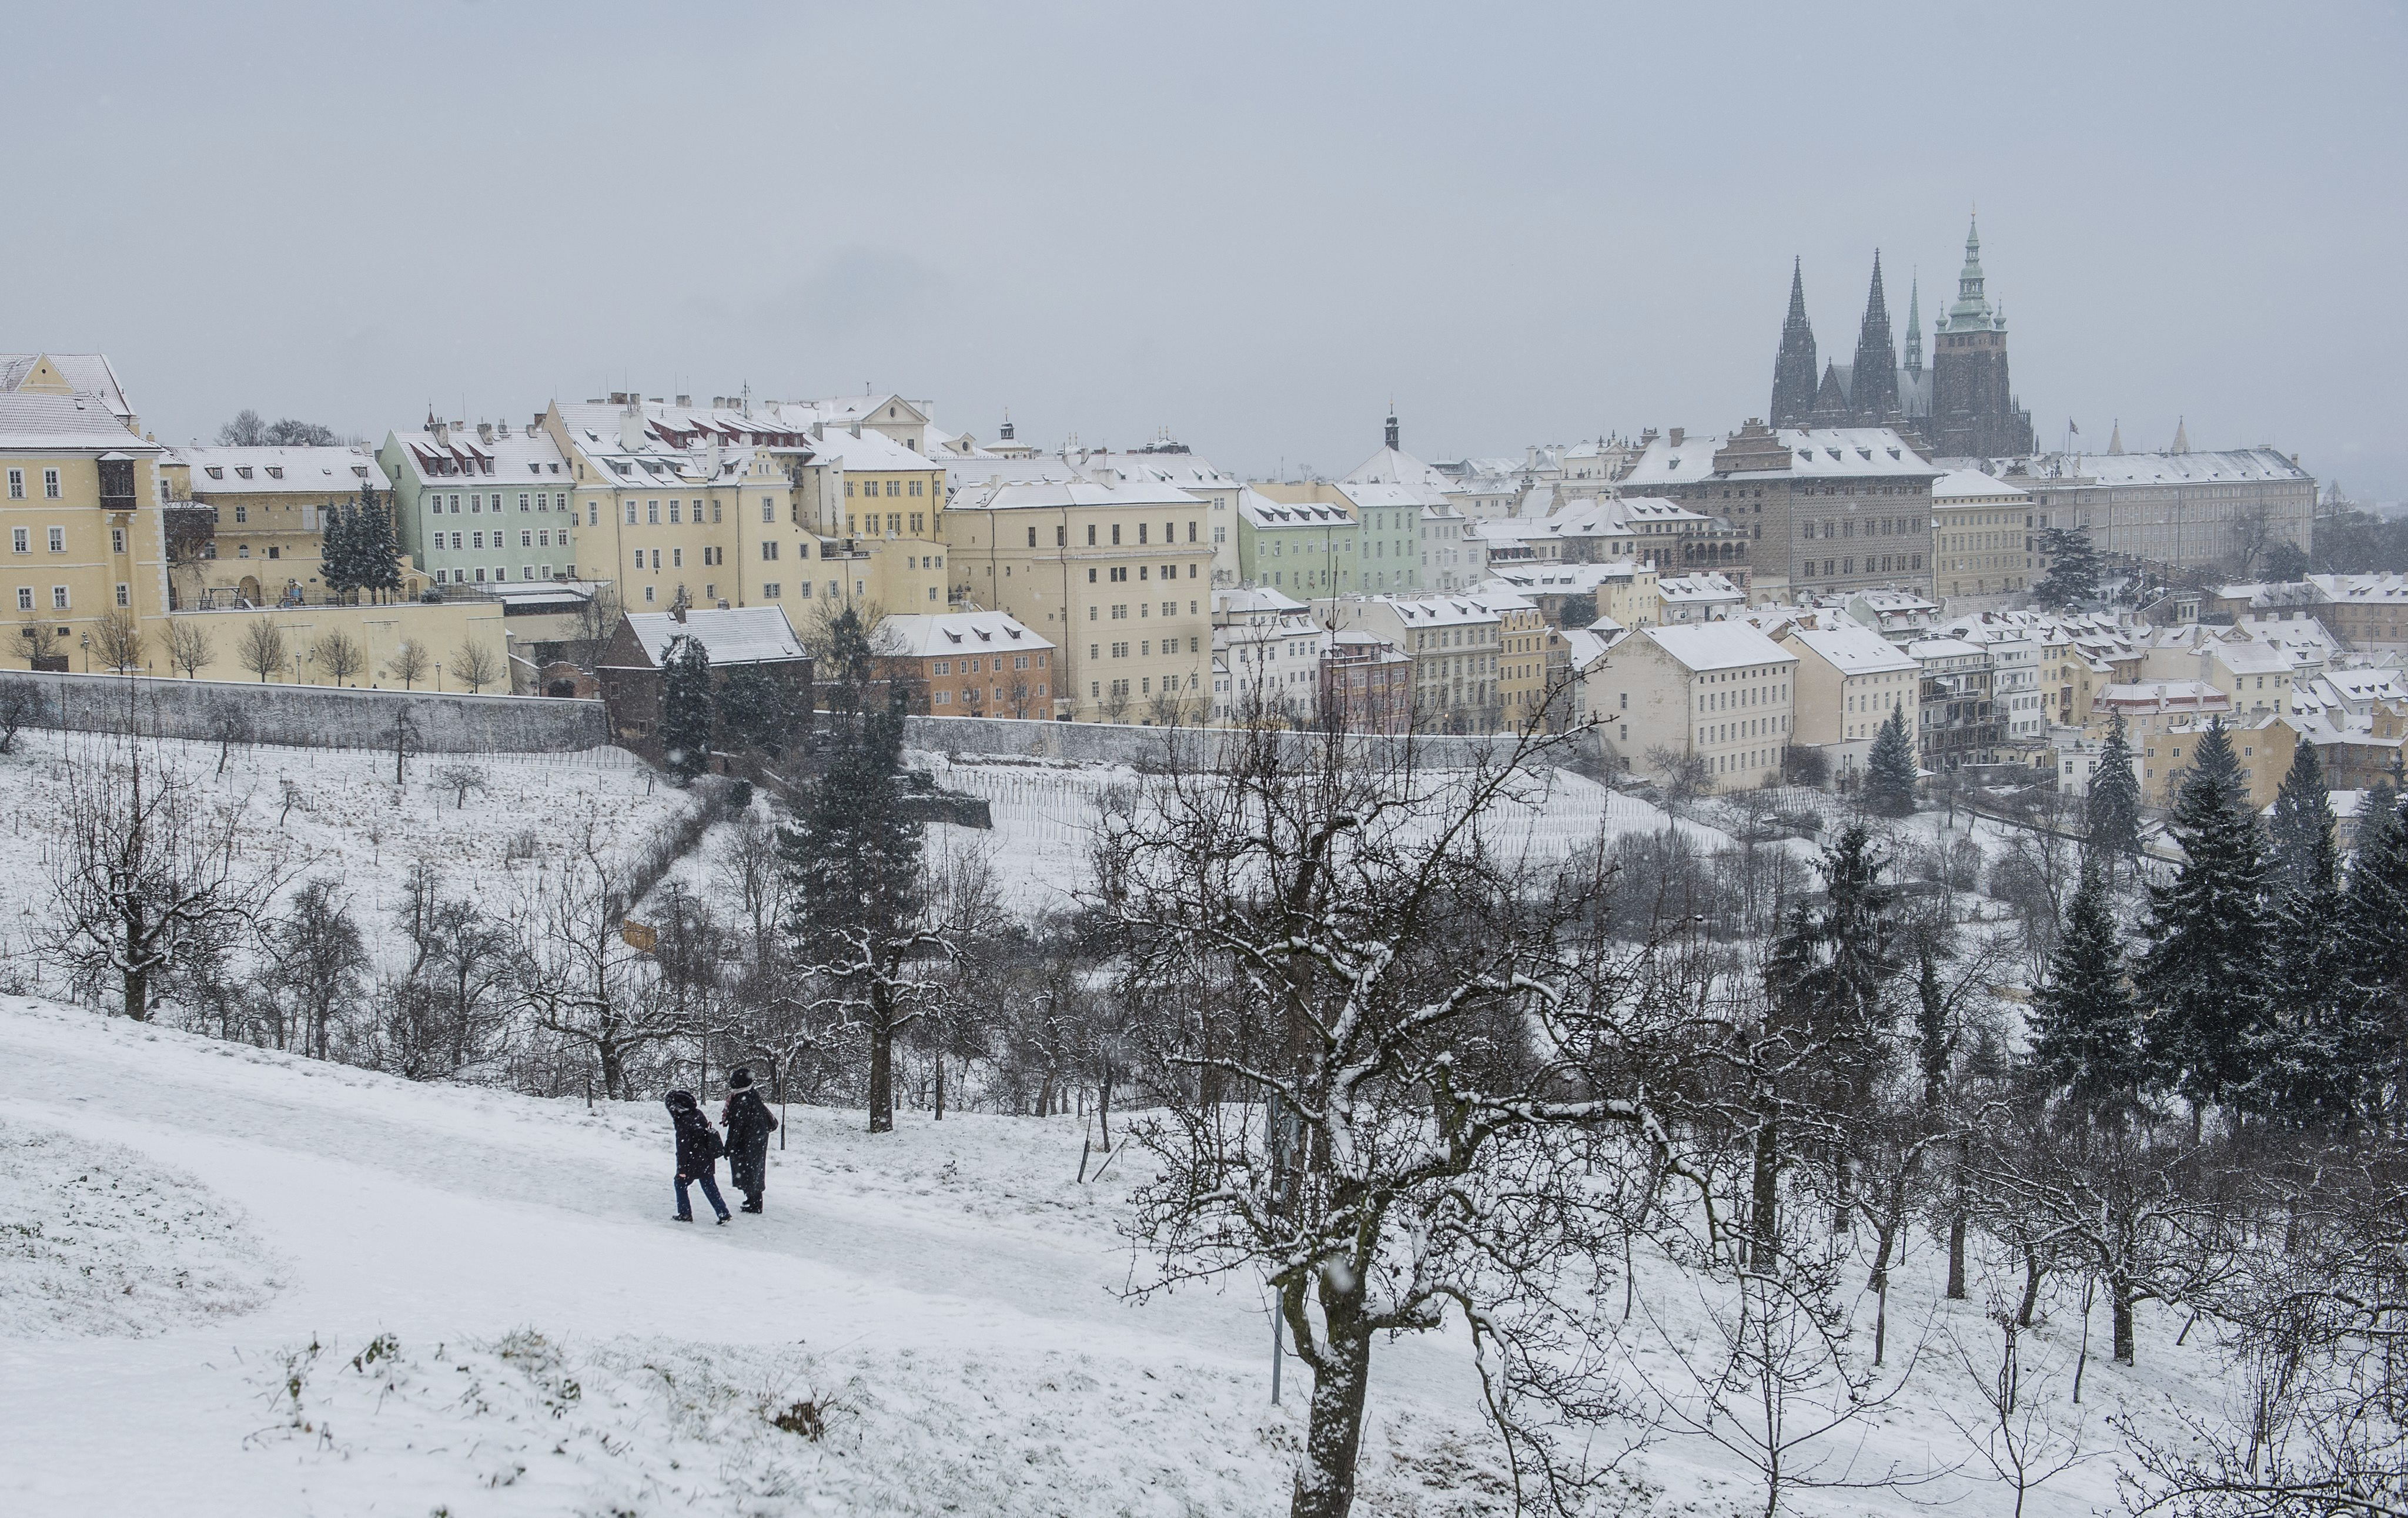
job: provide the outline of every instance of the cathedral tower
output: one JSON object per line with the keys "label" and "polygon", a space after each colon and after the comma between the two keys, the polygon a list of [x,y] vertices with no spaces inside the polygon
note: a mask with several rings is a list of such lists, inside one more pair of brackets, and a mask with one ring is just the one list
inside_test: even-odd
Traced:
{"label": "cathedral tower", "polygon": [[2009,381],[2006,321],[1986,296],[1977,224],[1970,227],[1957,299],[1935,326],[1930,437],[1942,455],[1988,457],[2030,453],[2034,446],[2028,413],[2018,410]]}
{"label": "cathedral tower", "polygon": [[1850,408],[1855,422],[1859,426],[1895,426],[1902,421],[1897,376],[1897,350],[1893,341],[1879,254],[1876,250],[1868,298],[1851,375]]}
{"label": "cathedral tower", "polygon": [[1816,345],[1806,311],[1802,287],[1802,261],[1794,261],[1792,290],[1776,362],[1770,417],[1775,427],[1805,425],[1815,403],[1818,377]]}

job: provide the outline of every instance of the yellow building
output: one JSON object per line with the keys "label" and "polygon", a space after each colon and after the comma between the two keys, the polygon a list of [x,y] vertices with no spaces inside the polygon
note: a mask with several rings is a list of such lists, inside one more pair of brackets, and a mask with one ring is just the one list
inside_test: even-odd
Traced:
{"label": "yellow building", "polygon": [[160,448],[129,431],[126,421],[93,396],[22,388],[0,393],[0,559],[7,563],[7,604],[21,631],[10,654],[71,662],[88,655],[92,624],[113,611],[139,619],[158,615],[166,609],[165,550],[158,505]]}
{"label": "yellow building", "polygon": [[1517,730],[1551,714],[1569,721],[1573,697],[1566,690],[1554,714],[1545,711],[1548,693],[1568,673],[1569,649],[1561,631],[1550,624],[1539,607],[1522,595],[1481,591],[1461,594],[1459,597],[1497,615],[1498,619],[1497,671],[1498,702],[1505,728]]}
{"label": "yellow building", "polygon": [[816,466],[830,472],[836,488],[825,493],[822,533],[847,542],[867,558],[866,600],[885,612],[917,614],[942,610],[946,602],[945,466],[878,430],[835,431],[822,427],[816,438]]}
{"label": "yellow building", "polygon": [[1992,595],[2027,589],[2035,573],[2033,534],[2028,524],[2033,503],[2028,494],[1975,470],[1962,469],[1944,475],[1932,484],[1934,594],[1942,596]]}
{"label": "yellow building", "polygon": [[1205,504],[1183,491],[1151,482],[999,481],[962,488],[946,512],[951,586],[956,599],[1010,613],[1059,649],[1056,713],[1085,721],[1200,721],[1210,702],[1211,546]]}
{"label": "yellow building", "polygon": [[[364,449],[346,447],[194,447],[170,449],[160,463],[165,498],[189,501],[210,511],[211,538],[199,554],[178,563],[174,588],[178,606],[200,610],[240,602],[253,607],[322,600],[328,590],[322,581],[324,525],[331,511],[358,506],[363,487],[373,491],[380,509],[391,509],[391,493],[385,474]],[[415,596],[423,577],[405,573],[403,594]]]}

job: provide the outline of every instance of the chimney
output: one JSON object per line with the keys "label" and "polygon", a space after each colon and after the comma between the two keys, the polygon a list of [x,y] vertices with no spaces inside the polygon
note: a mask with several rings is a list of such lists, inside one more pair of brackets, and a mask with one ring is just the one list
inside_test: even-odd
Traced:
{"label": "chimney", "polygon": [[628,398],[625,392],[615,392],[609,394],[609,404],[616,406],[623,406],[626,404]]}
{"label": "chimney", "polygon": [[692,398],[690,394],[680,394],[675,398],[675,404],[681,408],[690,408],[692,404]]}
{"label": "chimney", "polygon": [[494,439],[494,428],[491,422],[481,421],[476,425],[480,443],[490,446]]}
{"label": "chimney", "polygon": [[638,451],[644,444],[648,433],[640,395],[627,394],[619,418],[621,445],[625,451]]}
{"label": "chimney", "polygon": [[1669,444],[1673,447],[1678,447],[1683,444],[1686,430],[1683,427],[1674,427],[1669,430],[1668,438]]}

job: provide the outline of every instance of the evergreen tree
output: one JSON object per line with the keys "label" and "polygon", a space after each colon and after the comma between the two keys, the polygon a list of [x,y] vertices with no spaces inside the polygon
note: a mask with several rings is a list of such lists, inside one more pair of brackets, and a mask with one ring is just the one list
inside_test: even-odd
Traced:
{"label": "evergreen tree", "polygon": [[671,638],[662,662],[660,738],[666,767],[681,785],[708,770],[711,742],[713,708],[710,666],[706,646],[692,635],[679,634]]}
{"label": "evergreen tree", "polygon": [[2169,830],[2186,856],[2171,881],[2151,889],[2150,945],[2139,977],[2142,992],[2154,1013],[2145,1025],[2150,1077],[2200,1105],[2224,1098],[2250,1081],[2249,1049],[2264,1033],[2269,1003],[2269,933],[2265,909],[2267,872],[2260,832],[2229,734],[2217,718],[2200,738],[2169,820]]}
{"label": "evergreen tree", "polygon": [[2269,914],[2274,952],[2272,1016],[2250,1060],[2256,1071],[2252,1105],[2303,1119],[2330,1104],[2336,1086],[2336,1040],[2344,1010],[2343,926],[2344,900],[2336,830],[2321,763],[2313,745],[2302,738],[2274,803],[2270,837]]}
{"label": "evergreen tree", "polygon": [[359,525],[353,529],[351,545],[356,563],[355,572],[360,587],[382,594],[397,593],[401,587],[401,550],[390,500],[380,502],[372,484],[362,484],[357,510]]}
{"label": "evergreen tree", "polygon": [[729,670],[717,694],[717,716],[721,731],[731,744],[756,749],[775,758],[793,743],[809,716],[790,695],[786,685],[764,666],[747,664]]}
{"label": "evergreen tree", "polygon": [[1910,816],[1914,809],[1919,766],[1914,739],[1906,726],[1902,705],[1894,708],[1878,731],[1869,756],[1865,793],[1866,805],[1879,814],[1894,817]]}
{"label": "evergreen tree", "polygon": [[904,813],[900,759],[904,723],[901,684],[891,685],[882,708],[868,702],[871,663],[867,636],[849,609],[832,630],[829,664],[836,676],[828,729],[819,743],[820,769],[794,822],[780,832],[780,848],[786,888],[786,922],[801,964],[810,967],[833,998],[858,1011],[869,1042],[868,1125],[871,1132],[892,1131],[893,1122],[892,1053],[895,1037],[916,1017],[914,990],[904,971],[910,959],[938,945],[924,929],[921,827]]}
{"label": "evergreen tree", "polygon": [[2125,721],[2120,712],[2114,714],[2108,735],[2093,766],[2085,804],[2087,850],[2101,860],[2112,884],[2114,866],[2139,857],[2141,795],[2138,773]]}
{"label": "evergreen tree", "polygon": [[[2371,791],[2362,808],[2344,898],[2339,940],[2337,1005],[2329,1037],[2330,1053],[2324,1066],[2332,1079],[2320,1094],[2331,1112],[2400,1124],[2408,1096],[2408,934],[2401,930],[2408,919],[2408,825],[2396,793],[2386,786]],[[2390,1111],[2378,1110],[2388,1098]]]}
{"label": "evergreen tree", "polygon": [[2128,984],[2120,938],[2101,862],[2086,855],[2080,884],[2069,906],[2047,981],[2033,997],[2032,1064],[2051,1087],[2069,1090],[2086,1101],[2136,1097],[2145,1077],[2140,1008]]}
{"label": "evergreen tree", "polygon": [[2100,560],[2087,530],[2079,528],[2047,528],[2040,534],[2040,550],[2049,563],[2049,570],[2032,589],[2037,599],[2046,606],[2065,606],[2097,597],[2100,568]]}
{"label": "evergreen tree", "polygon": [[321,577],[330,599],[340,601],[358,587],[353,520],[340,504],[330,503],[322,508],[322,561]]}

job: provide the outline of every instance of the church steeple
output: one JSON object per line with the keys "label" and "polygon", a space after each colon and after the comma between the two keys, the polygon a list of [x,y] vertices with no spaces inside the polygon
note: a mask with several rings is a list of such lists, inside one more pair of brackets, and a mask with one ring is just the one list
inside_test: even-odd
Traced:
{"label": "church steeple", "polygon": [[1774,426],[1804,426],[1814,405],[1817,384],[1817,358],[1815,342],[1806,310],[1802,288],[1802,260],[1794,259],[1792,287],[1776,363],[1770,416]]}
{"label": "church steeple", "polygon": [[1798,425],[1824,428],[1844,427],[1850,424],[1849,398],[1837,375],[1835,365],[1827,363],[1809,414]]}
{"label": "church steeple", "polygon": [[2186,419],[2178,418],[2178,425],[2170,451],[2175,454],[2184,454],[2191,451],[2186,430]]}
{"label": "church steeple", "polygon": [[2111,437],[2107,451],[2109,456],[2121,456],[2124,451],[2120,436],[2120,419],[2117,419],[2111,431]]}
{"label": "church steeple", "polygon": [[1879,253],[1876,250],[1870,281],[1851,377],[1851,410],[1857,425],[1887,425],[1899,421],[1900,411],[1897,378],[1897,351],[1892,339]]}
{"label": "church steeple", "polygon": [[1911,279],[1910,309],[1906,333],[1906,350],[1903,360],[1903,366],[1909,373],[1919,375],[1924,369],[1922,337],[1919,308],[1919,279]]}
{"label": "church steeple", "polygon": [[1960,333],[1989,329],[1995,324],[1995,314],[1985,292],[1985,279],[1980,260],[1980,243],[1977,219],[1970,222],[1964,264],[1960,271],[1958,297],[1944,320],[1942,330]]}

